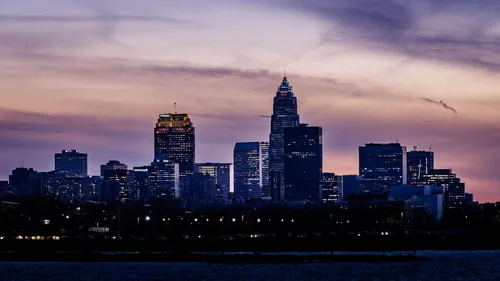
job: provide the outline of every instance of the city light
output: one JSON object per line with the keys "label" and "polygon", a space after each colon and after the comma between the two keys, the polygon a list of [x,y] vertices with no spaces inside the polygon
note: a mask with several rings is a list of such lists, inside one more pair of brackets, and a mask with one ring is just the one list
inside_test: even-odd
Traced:
{"label": "city light", "polygon": [[151,217],[150,219],[150,216],[146,216],[145,219],[146,221],[150,221]]}

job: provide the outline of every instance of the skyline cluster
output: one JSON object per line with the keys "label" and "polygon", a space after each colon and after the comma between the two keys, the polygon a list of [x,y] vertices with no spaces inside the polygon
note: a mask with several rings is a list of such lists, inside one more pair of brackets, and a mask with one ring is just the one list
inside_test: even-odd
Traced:
{"label": "skyline cluster", "polygon": [[357,170],[357,146],[370,142],[399,142],[439,152],[438,166],[456,170],[479,201],[498,201],[500,176],[495,166],[500,160],[500,134],[497,128],[499,97],[495,90],[499,88],[498,43],[499,31],[497,2],[493,1],[418,1],[311,1],[283,0],[261,1],[192,0],[172,3],[150,0],[140,5],[133,1],[67,1],[49,0],[40,5],[27,0],[2,0],[0,4],[0,77],[0,131],[0,179],[5,179],[14,167],[30,163],[36,170],[48,170],[51,166],[52,152],[71,146],[88,153],[90,172],[95,175],[99,165],[110,159],[118,159],[132,166],[151,161],[153,143],[150,134],[157,112],[172,111],[174,101],[179,105],[179,111],[190,112],[197,127],[197,161],[231,162],[233,143],[246,140],[266,140],[270,124],[257,115],[270,115],[273,92],[284,67],[293,81],[304,123],[319,124],[325,129],[324,169],[341,174],[354,174]]}

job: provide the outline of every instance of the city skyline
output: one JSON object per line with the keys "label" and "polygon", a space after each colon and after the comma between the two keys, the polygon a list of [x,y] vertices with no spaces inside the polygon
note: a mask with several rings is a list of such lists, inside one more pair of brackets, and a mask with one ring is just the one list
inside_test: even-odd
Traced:
{"label": "city skyline", "polygon": [[[500,201],[500,177],[495,165],[500,160],[499,133],[494,124],[500,117],[496,109],[500,102],[493,89],[498,88],[498,68],[495,57],[499,47],[487,44],[499,36],[486,5],[499,5],[488,0],[484,6],[474,6],[466,1],[454,2],[453,8],[445,3],[434,9],[426,0],[422,4],[382,2],[381,7],[361,7],[343,0],[322,10],[320,0],[301,4],[297,1],[289,1],[286,10],[277,6],[278,1],[237,1],[239,6],[227,1],[189,1],[172,4],[168,9],[156,1],[150,1],[158,10],[138,9],[137,4],[123,1],[92,2],[89,6],[52,0],[40,5],[28,5],[28,1],[3,0],[0,4],[0,17],[7,28],[1,28],[0,60],[2,80],[0,84],[0,130],[0,179],[6,179],[13,168],[23,165],[41,171],[53,168],[53,153],[66,148],[76,149],[89,154],[89,174],[96,175],[101,164],[115,158],[131,167],[151,163],[153,146],[150,132],[158,113],[174,111],[173,103],[177,102],[179,112],[189,113],[197,127],[197,162],[231,162],[233,143],[245,141],[264,141],[268,139],[269,121],[258,116],[271,114],[273,95],[285,67],[299,101],[300,113],[304,122],[324,127],[324,171],[345,174],[357,173],[357,147],[371,142],[382,143],[398,142],[410,147],[414,145],[426,150],[431,146],[436,155],[436,167],[453,169],[479,201]],[[453,26],[461,26],[469,44]],[[249,34],[240,40],[227,39],[242,33]],[[221,12],[224,5],[232,7],[231,13]],[[399,15],[411,15],[412,21],[407,21]],[[379,16],[370,17],[366,9]],[[466,12],[473,16],[459,17]]]}

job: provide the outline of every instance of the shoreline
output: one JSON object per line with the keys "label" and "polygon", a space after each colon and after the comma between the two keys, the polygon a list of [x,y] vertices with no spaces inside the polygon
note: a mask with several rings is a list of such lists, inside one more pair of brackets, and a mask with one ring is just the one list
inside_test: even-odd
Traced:
{"label": "shoreline", "polygon": [[151,253],[129,252],[74,253],[68,252],[62,252],[53,254],[43,253],[2,252],[0,255],[0,262],[173,262],[192,262],[215,263],[262,263],[266,264],[271,263],[328,263],[351,262],[406,262],[427,261],[431,259],[424,256],[410,254],[402,255],[404,254],[363,253],[355,254],[329,253],[320,254],[316,253],[310,254],[304,254],[282,252],[264,253],[174,253]]}

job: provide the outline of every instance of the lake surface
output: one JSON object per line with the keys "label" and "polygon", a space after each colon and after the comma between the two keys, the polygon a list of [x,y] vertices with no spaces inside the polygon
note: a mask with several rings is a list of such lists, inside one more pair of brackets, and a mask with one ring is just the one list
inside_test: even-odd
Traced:
{"label": "lake surface", "polygon": [[322,264],[239,264],[185,263],[63,263],[41,262],[0,262],[0,280],[19,281],[54,280],[89,280],[117,281],[134,280],[270,280],[276,281],[281,280],[500,280],[500,251],[422,251],[417,253],[432,259],[428,261],[403,263],[344,263]]}

